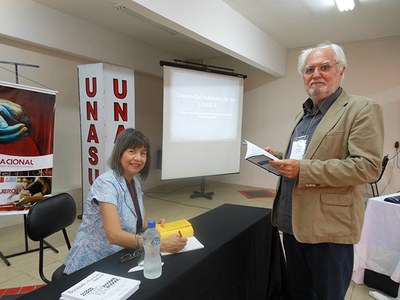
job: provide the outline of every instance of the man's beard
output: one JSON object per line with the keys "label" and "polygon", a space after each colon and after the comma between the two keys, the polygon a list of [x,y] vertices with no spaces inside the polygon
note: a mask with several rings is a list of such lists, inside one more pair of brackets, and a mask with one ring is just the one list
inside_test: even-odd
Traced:
{"label": "man's beard", "polygon": [[324,99],[328,96],[328,88],[325,86],[321,88],[313,88],[309,89],[309,95],[310,99],[315,100],[320,100]]}

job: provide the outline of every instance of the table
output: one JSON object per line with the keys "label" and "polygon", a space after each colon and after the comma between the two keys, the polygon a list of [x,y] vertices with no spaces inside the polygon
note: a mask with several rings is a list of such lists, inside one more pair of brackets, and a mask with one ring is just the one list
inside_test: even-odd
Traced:
{"label": "table", "polygon": [[[9,258],[29,253],[37,251],[39,251],[39,248],[31,249],[29,249],[28,241],[28,237],[26,229],[26,215],[28,214],[29,210],[30,209],[26,209],[24,210],[20,210],[0,211],[0,217],[4,216],[23,215],[24,223],[24,234],[25,250],[21,252],[15,253],[8,255],[4,255],[0,250],[0,259],[2,259],[7,266],[11,265],[8,259]],[[45,240],[44,242],[46,246],[43,248],[50,248],[56,253],[60,252]]]}
{"label": "table", "polygon": [[284,260],[278,230],[271,226],[271,209],[225,204],[190,220],[193,226],[196,238],[206,247],[202,249],[173,255],[163,256],[163,272],[160,278],[153,280],[145,279],[142,271],[128,273],[127,271],[138,263],[134,259],[131,263],[119,264],[119,257],[123,250],[48,285],[23,296],[18,299],[59,299],[61,293],[93,272],[98,271],[140,280],[141,284],[139,289],[130,299],[178,300],[183,299],[236,299],[241,300],[248,299],[252,300],[265,299],[272,300],[281,298],[283,280]]}
{"label": "table", "polygon": [[354,246],[355,256],[352,280],[358,284],[364,283],[364,278],[365,268],[384,275],[389,276],[392,281],[400,283],[400,240],[399,236],[400,220],[400,205],[383,201],[387,197],[400,195],[400,192],[395,194],[385,195],[368,199],[360,242]]}

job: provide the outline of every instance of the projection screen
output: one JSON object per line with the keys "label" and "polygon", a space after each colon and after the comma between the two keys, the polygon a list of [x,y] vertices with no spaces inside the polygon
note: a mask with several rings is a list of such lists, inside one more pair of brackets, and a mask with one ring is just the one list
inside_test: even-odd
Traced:
{"label": "projection screen", "polygon": [[161,180],[203,176],[239,173],[240,161],[241,137],[243,97],[243,78],[169,66],[164,66],[163,133],[161,175]]}

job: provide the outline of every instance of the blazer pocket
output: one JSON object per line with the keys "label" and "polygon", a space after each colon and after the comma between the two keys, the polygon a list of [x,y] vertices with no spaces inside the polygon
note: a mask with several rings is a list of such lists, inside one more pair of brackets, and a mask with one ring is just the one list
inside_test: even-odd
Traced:
{"label": "blazer pocket", "polygon": [[326,194],[322,194],[321,197],[321,202],[328,205],[347,206],[349,206],[353,205],[353,197],[349,195],[350,196],[344,195]]}
{"label": "blazer pocket", "polygon": [[348,236],[352,234],[352,210],[353,200],[351,196],[344,195],[324,194],[320,196],[320,213],[318,217],[318,221],[315,228],[317,235],[335,237],[341,237]]}

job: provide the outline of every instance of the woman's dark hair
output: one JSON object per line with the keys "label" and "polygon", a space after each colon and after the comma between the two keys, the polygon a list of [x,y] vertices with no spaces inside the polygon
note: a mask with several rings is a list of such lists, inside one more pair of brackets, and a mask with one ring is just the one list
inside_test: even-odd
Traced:
{"label": "woman's dark hair", "polygon": [[110,167],[119,175],[122,176],[124,171],[121,164],[121,158],[124,152],[128,149],[135,149],[143,146],[146,150],[147,153],[146,158],[146,162],[144,168],[139,172],[141,179],[146,179],[148,175],[150,168],[151,159],[150,148],[150,144],[148,138],[144,134],[137,130],[132,128],[127,128],[120,132],[116,139],[111,156],[109,162]]}

